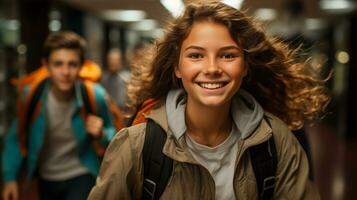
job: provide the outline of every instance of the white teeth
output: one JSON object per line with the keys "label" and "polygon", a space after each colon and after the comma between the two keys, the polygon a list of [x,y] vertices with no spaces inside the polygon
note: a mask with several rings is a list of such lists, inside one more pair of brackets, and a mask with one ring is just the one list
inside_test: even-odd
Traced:
{"label": "white teeth", "polygon": [[215,89],[223,87],[223,83],[199,83],[200,86],[207,89]]}

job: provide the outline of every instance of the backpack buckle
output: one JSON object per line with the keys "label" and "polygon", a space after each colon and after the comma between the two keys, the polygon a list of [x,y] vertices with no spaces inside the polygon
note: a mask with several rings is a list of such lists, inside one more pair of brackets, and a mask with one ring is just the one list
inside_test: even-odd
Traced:
{"label": "backpack buckle", "polygon": [[262,200],[265,194],[266,195],[273,194],[275,186],[275,176],[270,176],[266,178],[265,177],[263,184],[262,192],[261,195]]}
{"label": "backpack buckle", "polygon": [[156,190],[156,183],[149,179],[145,179],[143,183],[143,190],[142,199],[148,199],[152,200],[154,199],[154,195]]}

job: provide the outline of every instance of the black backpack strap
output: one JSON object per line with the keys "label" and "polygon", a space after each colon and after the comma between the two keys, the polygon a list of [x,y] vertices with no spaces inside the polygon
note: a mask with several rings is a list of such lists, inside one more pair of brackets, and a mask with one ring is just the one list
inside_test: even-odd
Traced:
{"label": "black backpack strap", "polygon": [[95,110],[94,112],[90,104],[90,100],[88,94],[87,89],[84,83],[82,82],[80,82],[80,90],[84,106],[85,110],[86,113],[95,114]]}
{"label": "black backpack strap", "polygon": [[[275,181],[277,165],[277,155],[276,148],[273,135],[266,141],[258,145],[249,148],[250,157],[252,166],[255,174],[257,185],[258,190],[259,200],[268,200],[272,199],[274,193],[275,185]],[[267,118],[266,121],[270,124]]]}
{"label": "black backpack strap", "polygon": [[312,160],[311,149],[310,145],[309,140],[304,129],[303,128],[295,131],[293,131],[293,135],[295,136],[299,143],[301,145],[305,152],[307,156],[308,162],[310,167],[309,168],[309,179],[313,181],[314,181],[313,164]]}
{"label": "black backpack strap", "polygon": [[173,165],[173,160],[165,155],[162,151],[164,145],[167,137],[165,131],[157,124],[153,121],[149,119],[147,123],[145,139],[144,145],[142,153],[143,157],[144,171],[144,177],[142,199],[147,200],[159,199],[163,192],[171,176]]}

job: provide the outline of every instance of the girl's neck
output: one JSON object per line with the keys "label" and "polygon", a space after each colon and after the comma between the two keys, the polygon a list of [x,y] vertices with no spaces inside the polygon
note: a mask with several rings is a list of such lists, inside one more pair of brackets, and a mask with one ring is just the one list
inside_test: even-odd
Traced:
{"label": "girl's neck", "polygon": [[185,118],[187,128],[187,132],[191,138],[198,143],[207,146],[214,147],[220,144],[228,137],[232,127],[232,119],[230,113],[230,102],[220,107],[210,107],[198,105],[192,105],[188,100],[186,109]]}

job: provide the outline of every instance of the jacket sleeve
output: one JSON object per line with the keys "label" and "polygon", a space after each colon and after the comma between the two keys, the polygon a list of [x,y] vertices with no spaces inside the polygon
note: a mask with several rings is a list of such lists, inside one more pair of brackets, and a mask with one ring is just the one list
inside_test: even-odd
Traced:
{"label": "jacket sleeve", "polygon": [[280,122],[272,124],[273,132],[277,150],[278,158],[277,177],[276,175],[277,180],[275,188],[274,199],[312,199],[316,200],[320,199],[318,191],[316,187],[309,178],[309,166],[308,162],[307,157],[303,149],[295,137],[284,123],[278,120]]}
{"label": "jacket sleeve", "polygon": [[111,112],[108,103],[108,95],[106,92],[104,88],[97,84],[95,84],[94,87],[95,93],[96,105],[97,113],[104,123],[103,128],[103,133],[102,140],[101,142],[103,146],[107,146],[108,144],[114,136],[117,131],[115,126],[114,123],[114,117]]}
{"label": "jacket sleeve", "polygon": [[11,125],[8,131],[4,137],[3,143],[2,156],[2,174],[3,180],[4,182],[15,181],[17,177],[19,171],[21,167],[22,159],[23,161],[22,156],[20,150],[20,148],[17,136],[17,122],[18,121],[14,120]]}
{"label": "jacket sleeve", "polygon": [[140,199],[142,189],[142,178],[143,180],[142,170],[141,151],[142,151],[145,132],[145,127],[143,123],[136,126],[122,129],[111,142],[108,147],[104,156],[99,175],[97,178],[96,183],[89,195],[88,200],[101,200],[124,199]]}

